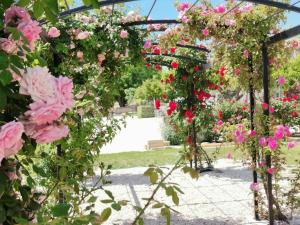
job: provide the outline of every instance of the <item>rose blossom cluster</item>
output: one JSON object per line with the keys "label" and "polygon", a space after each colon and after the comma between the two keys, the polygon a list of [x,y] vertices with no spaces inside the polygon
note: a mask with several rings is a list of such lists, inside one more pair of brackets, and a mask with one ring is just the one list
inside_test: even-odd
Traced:
{"label": "rose blossom cluster", "polygon": [[16,6],[12,6],[6,10],[5,13],[5,17],[4,21],[6,27],[16,27],[24,36],[28,41],[30,45],[30,46],[32,50],[35,41],[39,39],[40,39],[40,34],[42,31],[42,29],[37,21],[32,20],[28,12],[24,9],[20,7]]}
{"label": "rose blossom cluster", "polygon": [[[275,130],[274,133],[274,135],[269,137],[260,137],[259,140],[259,145],[264,148],[268,146],[271,151],[273,151],[277,149],[279,145],[278,141],[279,141],[282,139],[289,137],[291,134],[289,128],[283,125],[278,125]],[[295,147],[295,143],[293,142],[288,142],[287,145],[288,149]]]}
{"label": "rose blossom cluster", "polygon": [[22,135],[24,131],[24,127],[22,123],[13,121],[3,125],[0,129],[0,165],[3,158],[9,157],[14,155],[22,148],[24,141],[22,138]]}
{"label": "rose blossom cluster", "polygon": [[69,131],[67,126],[62,125],[57,122],[66,110],[72,108],[74,104],[73,96],[72,92],[73,88],[73,83],[71,79],[61,76],[57,78],[50,74],[46,67],[37,66],[33,68],[28,68],[21,81],[20,82],[20,94],[26,95],[30,95],[33,101],[29,106],[29,110],[25,114],[25,121],[23,121],[26,136],[35,139],[37,143],[50,143],[67,136]]}

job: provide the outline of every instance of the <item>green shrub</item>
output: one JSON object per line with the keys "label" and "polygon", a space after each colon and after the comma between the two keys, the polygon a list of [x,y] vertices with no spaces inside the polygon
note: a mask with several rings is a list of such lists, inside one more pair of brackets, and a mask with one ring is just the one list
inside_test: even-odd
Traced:
{"label": "green shrub", "polygon": [[137,114],[139,118],[150,118],[155,116],[154,112],[154,108],[152,106],[148,106],[142,105],[144,106],[139,106],[137,110]]}
{"label": "green shrub", "polygon": [[164,140],[170,141],[170,145],[179,145],[183,143],[182,137],[174,131],[173,127],[168,123],[168,120],[165,120],[161,128],[163,139],[164,137]]}

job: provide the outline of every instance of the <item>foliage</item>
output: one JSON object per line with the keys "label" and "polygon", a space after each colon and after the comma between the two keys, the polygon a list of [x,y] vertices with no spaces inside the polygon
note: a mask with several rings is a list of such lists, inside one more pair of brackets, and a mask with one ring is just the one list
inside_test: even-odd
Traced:
{"label": "foliage", "polygon": [[142,106],[138,106],[137,110],[137,114],[139,118],[148,118],[153,117],[155,116],[154,111],[154,110],[153,106],[149,105],[151,106],[145,105],[140,105]]}
{"label": "foliage", "polygon": [[133,65],[128,66],[124,72],[123,73],[119,82],[118,86],[120,94],[119,99],[119,104],[121,103],[120,100],[124,98],[126,99],[125,103],[127,103],[127,101],[132,102],[134,98],[134,94],[137,88],[142,85],[145,80],[150,79],[157,75],[157,71],[146,68],[143,64],[133,66]]}
{"label": "foliage", "polygon": [[160,98],[163,92],[163,87],[159,79],[153,78],[154,79],[149,79],[144,81],[142,85],[136,89],[135,94],[135,99],[139,100],[143,102],[147,102],[157,98]]}
{"label": "foliage", "polygon": [[183,143],[183,137],[182,137],[177,133],[175,132],[174,127],[170,125],[170,120],[169,122],[167,118],[165,118],[161,128],[162,135],[164,139],[165,140],[170,141],[170,144],[173,145],[179,145]]}

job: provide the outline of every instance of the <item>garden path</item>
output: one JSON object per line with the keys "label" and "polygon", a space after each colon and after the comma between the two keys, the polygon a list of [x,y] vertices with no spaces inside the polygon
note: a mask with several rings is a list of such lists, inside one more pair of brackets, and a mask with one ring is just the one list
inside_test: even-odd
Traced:
{"label": "garden path", "polygon": [[[162,190],[158,192],[156,199],[166,203],[173,207],[181,214],[172,214],[171,220],[173,225],[266,225],[266,221],[257,222],[253,219],[252,194],[249,188],[251,181],[251,171],[240,163],[227,159],[217,160],[215,165],[216,171],[202,174],[198,180],[194,180],[180,171],[176,171],[170,179],[170,181],[178,183],[185,194],[181,196],[179,206],[174,206],[171,199],[165,196]],[[149,197],[154,187],[149,185],[148,178],[143,176],[143,172],[147,169],[140,167],[137,168],[113,170],[110,179],[113,183],[106,188],[113,192],[117,200],[124,199],[135,205],[142,206],[146,202],[141,199]],[[129,225],[132,220],[135,216],[135,213],[130,206],[126,206],[120,213],[113,213],[109,221],[104,224],[111,225],[115,224],[120,225]],[[159,215],[159,211],[149,208],[146,212],[145,225],[165,225],[165,220]],[[108,198],[103,196],[103,191],[100,191],[96,194],[103,199]],[[102,203],[97,203],[99,211],[105,207]],[[300,224],[299,221],[293,224]]]}
{"label": "garden path", "polygon": [[138,151],[146,151],[145,146],[149,140],[162,140],[161,130],[161,126],[163,122],[163,117],[147,118],[142,118],[142,119],[135,117],[126,117],[126,127],[122,127],[122,128],[114,138],[112,142],[103,147],[101,150],[102,153],[115,153],[119,152]]}

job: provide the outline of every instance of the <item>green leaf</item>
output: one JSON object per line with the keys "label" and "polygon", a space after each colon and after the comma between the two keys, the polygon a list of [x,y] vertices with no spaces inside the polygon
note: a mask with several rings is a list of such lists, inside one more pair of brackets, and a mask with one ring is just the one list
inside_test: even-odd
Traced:
{"label": "green leaf", "polygon": [[61,203],[57,205],[52,208],[52,213],[54,217],[63,217],[68,215],[68,212],[71,206],[70,204],[65,203]]}
{"label": "green leaf", "polygon": [[177,193],[174,191],[173,190],[172,197],[172,201],[173,201],[175,205],[179,205],[179,199]]}
{"label": "green leaf", "polygon": [[17,224],[22,224],[27,225],[28,224],[28,220],[23,218],[18,217],[13,219],[15,220]]}
{"label": "green leaf", "polygon": [[98,197],[92,196],[91,196],[88,201],[89,203],[93,203],[96,202],[97,198]]}
{"label": "green leaf", "polygon": [[39,175],[43,177],[47,177],[46,173],[44,172],[43,168],[39,167],[35,165],[31,166],[33,167],[33,171]]}
{"label": "green leaf", "polygon": [[100,216],[100,218],[99,218],[101,223],[105,222],[106,221],[107,221],[110,216],[112,211],[111,208],[107,208],[103,210]]}
{"label": "green leaf", "polygon": [[104,199],[106,200],[101,200],[101,202],[105,204],[112,203],[114,201],[110,199]]}
{"label": "green leaf", "polygon": [[120,211],[121,209],[121,205],[117,203],[114,203],[110,206],[117,211]]}
{"label": "green leaf", "polygon": [[67,174],[67,169],[65,167],[61,167],[59,170],[59,178],[60,180],[64,180],[66,178]]}
{"label": "green leaf", "polygon": [[47,18],[49,20],[53,23],[55,23],[57,21],[57,17],[59,12],[58,5],[58,1],[56,0],[44,0],[42,1],[44,10]]}
{"label": "green leaf", "polygon": [[6,220],[6,210],[2,207],[4,206],[0,205],[0,222],[1,224],[5,222]]}
{"label": "green leaf", "polygon": [[158,174],[154,172],[152,173],[151,173],[150,177],[150,181],[153,185],[154,184],[157,182],[158,178]]}
{"label": "green leaf", "polygon": [[33,13],[36,19],[40,18],[43,14],[44,13],[44,9],[42,3],[38,0],[36,0],[33,5]]}
{"label": "green leaf", "polygon": [[5,70],[1,72],[0,75],[0,82],[5,86],[9,84],[12,80],[12,75],[10,71]]}
{"label": "green leaf", "polygon": [[168,187],[165,189],[166,193],[167,196],[172,196],[174,191],[175,190],[171,187]]}
{"label": "green leaf", "polygon": [[161,215],[165,217],[166,219],[166,225],[170,225],[170,210],[167,208],[162,208],[161,211]]}
{"label": "green leaf", "polygon": [[[5,88],[0,85],[0,110],[5,108],[7,103],[7,95],[4,89]],[[1,194],[0,196],[1,198]]]}
{"label": "green leaf", "polygon": [[162,203],[157,203],[153,205],[152,208],[160,208],[164,206]]}
{"label": "green leaf", "polygon": [[17,5],[21,7],[26,7],[24,6],[30,5],[28,4],[32,1],[30,0],[19,0],[17,4]]}
{"label": "green leaf", "polygon": [[114,199],[114,197],[111,191],[105,190],[105,192],[113,201]]}
{"label": "green leaf", "polygon": [[9,64],[9,58],[7,54],[5,52],[1,51],[0,52],[0,70],[6,70],[4,69],[8,68]]}

